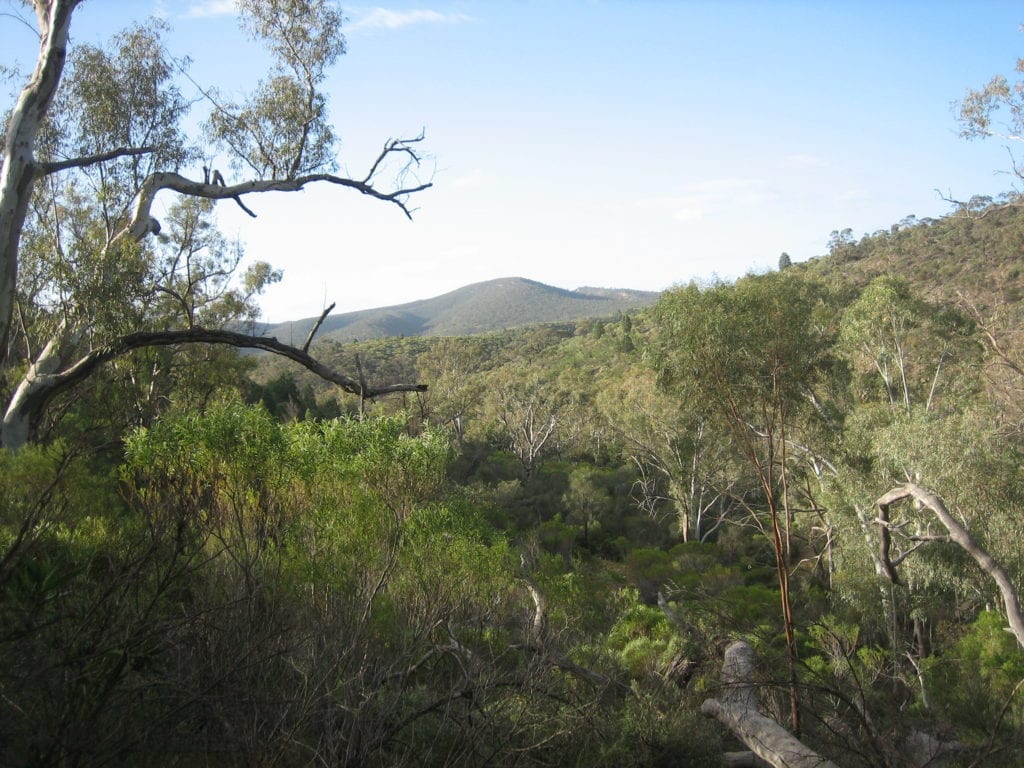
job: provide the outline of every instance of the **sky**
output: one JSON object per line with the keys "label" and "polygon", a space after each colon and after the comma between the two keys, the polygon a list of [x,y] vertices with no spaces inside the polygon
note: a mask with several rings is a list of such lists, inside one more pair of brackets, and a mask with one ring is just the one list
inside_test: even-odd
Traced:
{"label": "sky", "polygon": [[[908,215],[939,217],[952,210],[944,199],[997,194],[1013,188],[1008,149],[999,140],[969,141],[960,138],[953,103],[998,73],[1013,77],[1017,57],[1024,55],[1024,5],[1001,1],[769,0],[433,0],[414,2],[343,4],[348,49],[326,82],[343,171],[361,178],[387,139],[425,133],[423,177],[435,186],[414,198],[412,222],[396,207],[332,186],[246,198],[259,218],[249,219],[227,200],[217,209],[224,233],[243,242],[248,260],[269,261],[285,273],[261,300],[265,319],[274,322],[316,315],[332,301],[337,313],[429,298],[474,282],[515,275],[568,289],[590,286],[660,290],[692,280],[728,279],[775,268],[783,251],[797,262],[826,253],[830,232],[850,227],[856,237],[891,226]],[[265,60],[239,30],[231,0],[87,0],[72,23],[72,40],[101,44],[126,23],[156,14],[171,23],[171,53],[192,57],[191,78],[240,96],[264,74]],[[19,3],[0,0],[0,63],[31,65],[37,45],[31,31],[12,17]]]}

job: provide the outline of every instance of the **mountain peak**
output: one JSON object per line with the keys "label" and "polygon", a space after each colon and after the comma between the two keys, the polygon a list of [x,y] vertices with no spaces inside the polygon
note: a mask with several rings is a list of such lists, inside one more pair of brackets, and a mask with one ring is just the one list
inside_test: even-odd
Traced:
{"label": "mountain peak", "polygon": [[[467,285],[436,297],[403,304],[340,314],[326,319],[317,338],[329,338],[340,342],[397,336],[471,335],[535,324],[612,317],[617,314],[653,304],[658,299],[659,293],[635,290],[584,287],[571,291],[520,277],[503,277]],[[284,340],[305,338],[317,318],[305,318],[264,327],[263,333]]]}

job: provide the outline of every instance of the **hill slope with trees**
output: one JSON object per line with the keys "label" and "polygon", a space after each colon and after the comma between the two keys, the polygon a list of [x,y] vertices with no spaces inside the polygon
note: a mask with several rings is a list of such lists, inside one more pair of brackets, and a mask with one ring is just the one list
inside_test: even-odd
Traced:
{"label": "hill slope with trees", "polygon": [[[216,229],[212,205],[321,182],[373,197],[407,214],[421,137],[387,142],[364,178],[335,176],[335,139],[320,84],[344,47],[335,6],[322,0],[239,0],[244,29],[268,47],[272,69],[236,104],[203,90],[204,122],[187,120],[180,61],[169,60],[160,23],[130,27],[104,47],[68,44],[76,0],[34,0],[42,43],[38,68],[8,116],[0,182],[0,388],[6,404],[0,460],[0,765],[455,766],[821,766],[895,768],[1024,765],[1024,516],[1024,343],[1018,270],[1022,222],[1016,199],[968,204],[943,221],[908,221],[860,240],[837,230],[828,257],[727,283],[678,285],[647,308],[599,319],[541,324],[483,333],[286,344],[232,330],[253,321],[258,292],[277,277],[269,264],[236,275],[241,256]],[[498,294],[590,302],[604,293],[562,296],[522,280],[446,298],[464,323]],[[1024,115],[1023,89],[997,80],[965,101],[965,120],[983,135],[998,105]],[[213,153],[251,174],[231,187],[197,164]],[[150,210],[158,188],[171,197],[162,222]],[[383,169],[394,162],[404,184],[382,184]],[[258,359],[233,349],[256,346],[276,354]]]}
{"label": "hill slope with trees", "polygon": [[[318,338],[341,342],[403,336],[456,336],[486,333],[530,325],[592,319],[604,319],[653,304],[658,298],[658,293],[623,289],[581,288],[569,291],[522,278],[502,278],[469,285],[437,297],[395,306],[328,315],[318,332]],[[261,327],[262,334],[296,342],[306,338],[318,318],[300,320]]]}

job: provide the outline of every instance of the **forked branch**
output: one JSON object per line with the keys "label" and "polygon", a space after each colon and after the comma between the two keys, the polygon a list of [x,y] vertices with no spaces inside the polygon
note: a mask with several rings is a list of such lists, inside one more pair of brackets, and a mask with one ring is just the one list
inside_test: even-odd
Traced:
{"label": "forked branch", "polygon": [[[943,500],[937,495],[913,483],[908,483],[891,490],[877,500],[883,540],[886,540],[892,527],[889,516],[889,506],[906,499],[911,499],[932,512],[949,532],[949,536],[939,538],[956,544],[966,551],[995,582],[1002,596],[1010,629],[1020,645],[1024,649],[1024,618],[1019,597],[1008,573],[987,551],[978,544],[963,525],[948,511]],[[898,583],[895,566],[889,558],[888,548],[883,547],[880,553],[888,575],[894,582]],[[928,537],[917,537],[920,542]]]}

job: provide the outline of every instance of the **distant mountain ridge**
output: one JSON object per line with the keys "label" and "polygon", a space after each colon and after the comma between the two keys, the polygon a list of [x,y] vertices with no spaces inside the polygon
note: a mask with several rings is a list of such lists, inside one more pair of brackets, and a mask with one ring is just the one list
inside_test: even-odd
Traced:
{"label": "distant mountain ridge", "polygon": [[[400,336],[455,336],[480,334],[535,324],[606,318],[654,304],[661,293],[641,290],[582,287],[570,291],[520,277],[507,277],[471,284],[436,297],[393,306],[363,310],[327,316],[316,338],[345,342]],[[281,323],[264,325],[258,330],[264,335],[273,336],[286,343],[301,344],[318,318],[312,317]]]}

